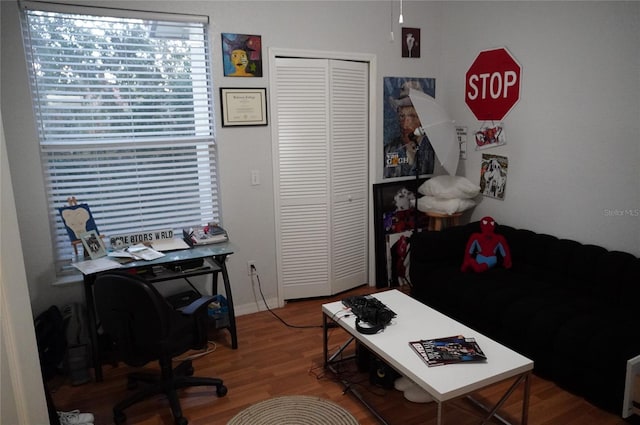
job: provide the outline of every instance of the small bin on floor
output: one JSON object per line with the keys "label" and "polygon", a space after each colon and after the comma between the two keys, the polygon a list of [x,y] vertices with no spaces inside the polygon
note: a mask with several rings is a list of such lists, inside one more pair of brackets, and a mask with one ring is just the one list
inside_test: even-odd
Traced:
{"label": "small bin on floor", "polygon": [[208,314],[212,324],[213,324],[216,329],[228,327],[229,325],[228,303],[226,299],[223,295],[217,294],[219,295],[215,295],[208,307]]}

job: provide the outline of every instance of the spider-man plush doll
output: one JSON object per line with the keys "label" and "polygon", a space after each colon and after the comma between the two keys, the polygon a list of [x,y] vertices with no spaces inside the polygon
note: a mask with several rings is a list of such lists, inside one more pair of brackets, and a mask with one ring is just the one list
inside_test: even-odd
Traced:
{"label": "spider-man plush doll", "polygon": [[504,236],[494,233],[496,224],[492,217],[487,216],[480,220],[481,233],[473,233],[470,237],[466,247],[463,263],[461,269],[464,272],[472,270],[476,272],[483,272],[495,266],[498,262],[498,253],[502,258],[502,263],[505,268],[511,268],[512,262],[509,247]]}

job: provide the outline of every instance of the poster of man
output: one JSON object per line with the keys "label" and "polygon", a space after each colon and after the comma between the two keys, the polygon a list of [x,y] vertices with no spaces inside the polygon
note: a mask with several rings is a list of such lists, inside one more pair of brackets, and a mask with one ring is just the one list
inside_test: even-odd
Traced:
{"label": "poster of man", "polygon": [[435,154],[427,136],[416,136],[415,131],[421,124],[409,96],[409,89],[418,90],[433,97],[435,96],[435,78],[416,78],[384,77],[384,84],[384,131],[383,135],[384,149],[384,170],[383,177],[388,178],[412,176],[418,171],[419,175],[433,174]]}

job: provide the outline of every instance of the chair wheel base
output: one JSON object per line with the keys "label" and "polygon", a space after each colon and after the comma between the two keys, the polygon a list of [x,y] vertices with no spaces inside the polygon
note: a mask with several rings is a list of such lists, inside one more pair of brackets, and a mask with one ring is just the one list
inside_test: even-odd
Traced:
{"label": "chair wheel base", "polygon": [[113,415],[114,423],[117,425],[121,425],[125,423],[126,421],[126,416],[123,412],[119,411],[118,412],[114,411],[114,417]]}
{"label": "chair wheel base", "polygon": [[217,387],[216,393],[218,397],[223,397],[227,394],[228,390],[226,386],[222,385],[221,385]]}

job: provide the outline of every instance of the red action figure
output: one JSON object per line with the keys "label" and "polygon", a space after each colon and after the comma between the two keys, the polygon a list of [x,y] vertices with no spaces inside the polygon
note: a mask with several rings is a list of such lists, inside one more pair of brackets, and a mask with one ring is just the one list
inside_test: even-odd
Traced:
{"label": "red action figure", "polygon": [[465,252],[464,260],[461,269],[464,272],[471,270],[478,272],[483,272],[496,265],[498,261],[497,253],[503,257],[503,266],[506,268],[511,268],[512,264],[509,247],[504,236],[494,233],[496,224],[492,217],[488,216],[480,220],[481,233],[473,233],[470,237]]}

